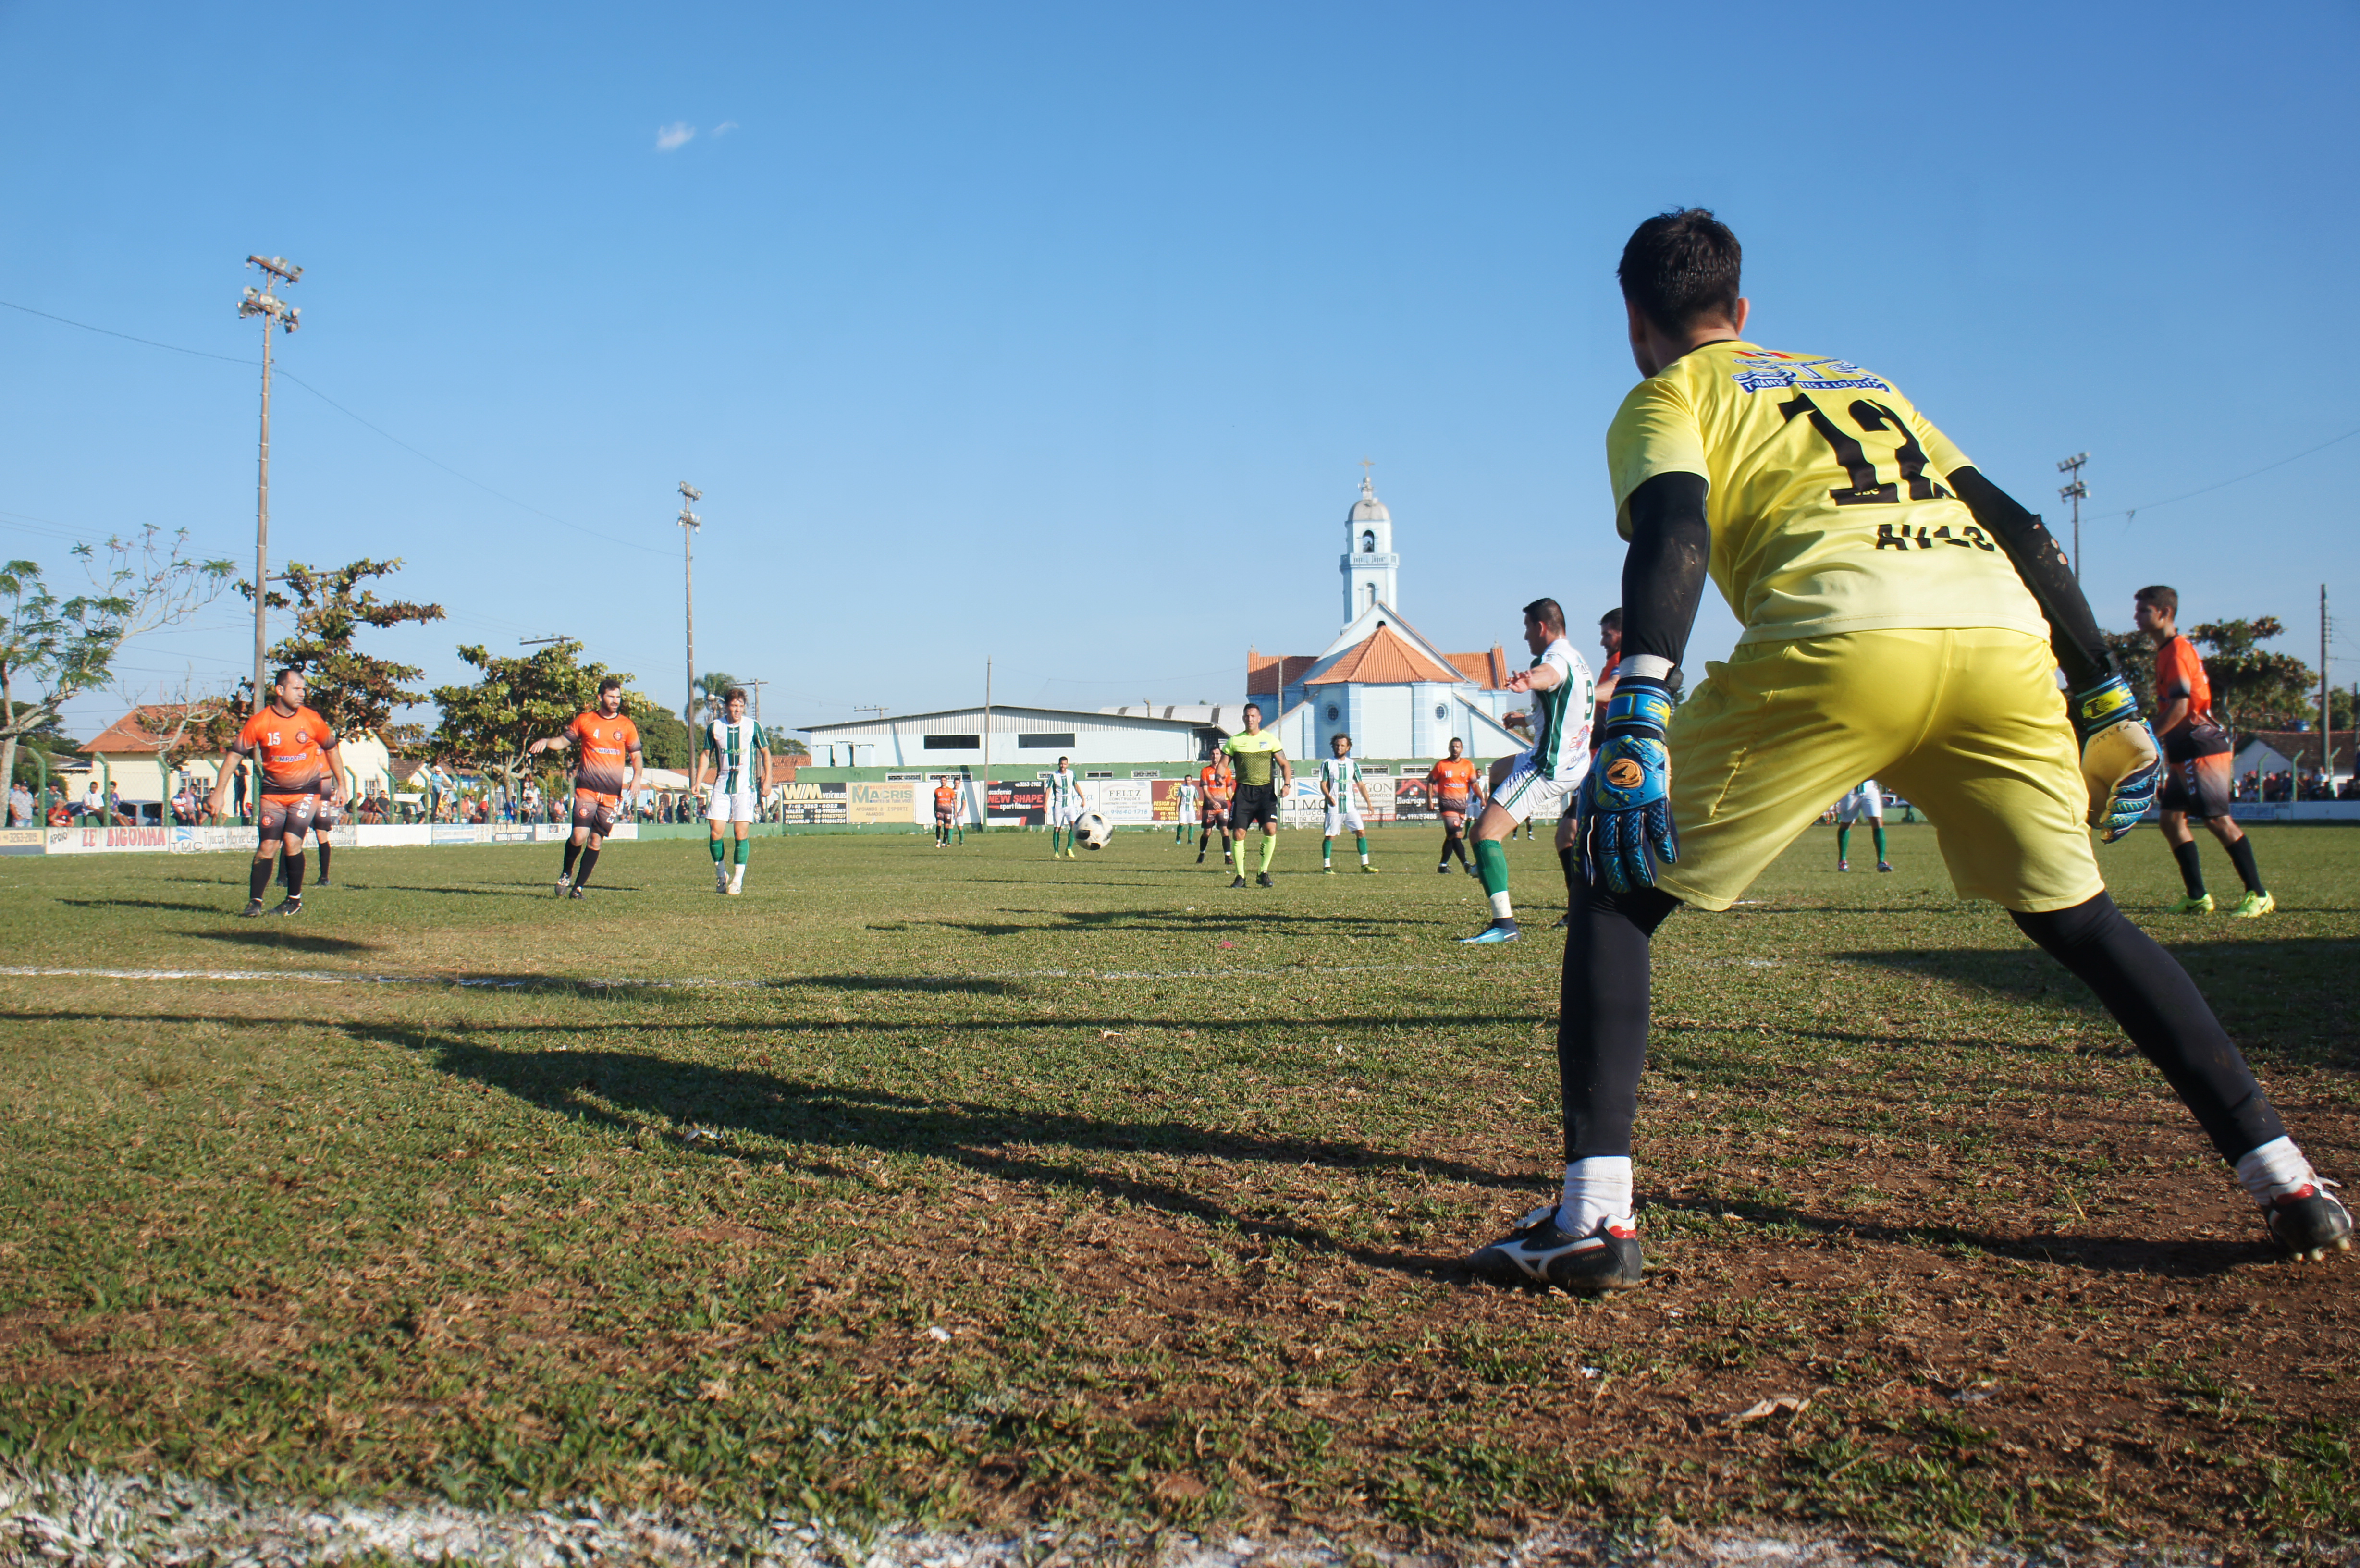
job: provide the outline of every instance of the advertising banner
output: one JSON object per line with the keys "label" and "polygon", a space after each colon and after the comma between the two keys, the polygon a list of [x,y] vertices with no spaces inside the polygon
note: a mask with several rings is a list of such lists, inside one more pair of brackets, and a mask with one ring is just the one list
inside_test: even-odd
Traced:
{"label": "advertising banner", "polygon": [[467,824],[438,824],[431,825],[429,843],[434,845],[470,844],[488,841],[489,829]]}
{"label": "advertising banner", "polygon": [[47,829],[8,829],[0,831],[0,855],[37,855],[44,853],[46,847]]}
{"label": "advertising banner", "polygon": [[1399,778],[1393,784],[1393,820],[1401,821],[1432,822],[1439,819],[1429,784],[1423,775]]}
{"label": "advertising banner", "polygon": [[778,786],[774,792],[781,801],[781,822],[792,825],[844,825],[849,822],[847,784],[839,782],[790,782]]}
{"label": "advertising banner", "polygon": [[995,781],[989,784],[987,803],[989,824],[993,826],[1040,826],[1046,821],[1046,786],[1039,781]]}
{"label": "advertising banner", "polygon": [[102,852],[167,851],[170,830],[161,825],[137,827],[70,827],[46,830],[45,852],[49,854]]}
{"label": "advertising banner", "polygon": [[1099,779],[1083,781],[1081,787],[1087,808],[1099,813],[1114,825],[1147,825],[1156,820],[1152,791],[1153,781]]}
{"label": "advertising banner", "polygon": [[[854,824],[906,824],[919,822],[916,787],[906,781],[875,782],[856,781],[846,784],[847,821]],[[931,795],[929,790],[926,821],[931,822]]]}

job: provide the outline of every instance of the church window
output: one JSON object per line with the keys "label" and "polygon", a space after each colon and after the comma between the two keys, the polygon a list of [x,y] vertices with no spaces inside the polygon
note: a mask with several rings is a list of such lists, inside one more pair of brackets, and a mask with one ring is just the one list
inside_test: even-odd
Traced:
{"label": "church window", "polygon": [[1437,720],[1446,720],[1448,716],[1448,709],[1447,704],[1437,703],[1435,709],[1435,716]]}
{"label": "church window", "polygon": [[1336,722],[1339,716],[1339,710],[1336,704],[1331,703],[1326,707],[1326,717],[1330,724]]}
{"label": "church window", "polygon": [[1361,536],[1360,549],[1362,553],[1367,554],[1376,553],[1376,541],[1373,530],[1364,530]]}

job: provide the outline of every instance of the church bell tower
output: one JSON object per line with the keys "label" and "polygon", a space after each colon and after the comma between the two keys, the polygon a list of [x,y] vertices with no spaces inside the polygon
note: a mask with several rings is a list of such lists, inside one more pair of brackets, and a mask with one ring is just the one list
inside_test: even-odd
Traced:
{"label": "church bell tower", "polygon": [[1360,496],[1348,515],[1347,548],[1339,565],[1344,585],[1343,623],[1348,626],[1379,602],[1398,610],[1397,574],[1399,557],[1393,551],[1390,512],[1375,495],[1371,479],[1364,474]]}

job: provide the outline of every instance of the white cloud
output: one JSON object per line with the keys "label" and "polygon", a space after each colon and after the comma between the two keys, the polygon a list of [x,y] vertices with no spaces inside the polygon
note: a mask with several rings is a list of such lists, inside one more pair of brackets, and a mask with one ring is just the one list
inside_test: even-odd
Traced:
{"label": "white cloud", "polygon": [[738,123],[732,120],[724,122],[715,127],[712,133],[714,136],[718,137],[738,127]]}
{"label": "white cloud", "polygon": [[659,128],[656,136],[656,149],[663,153],[676,150],[693,139],[696,133],[695,127],[683,120]]}

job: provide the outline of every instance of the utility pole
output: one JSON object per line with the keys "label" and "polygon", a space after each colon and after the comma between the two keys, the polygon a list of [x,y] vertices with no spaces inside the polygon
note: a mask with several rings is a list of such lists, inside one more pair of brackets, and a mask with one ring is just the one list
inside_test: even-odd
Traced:
{"label": "utility pole", "polygon": [[766,680],[754,678],[744,679],[740,683],[752,689],[755,722],[759,725],[761,722],[761,689],[767,683]]}
{"label": "utility pole", "polygon": [[2058,491],[2060,498],[2070,501],[2072,508],[2072,569],[2077,586],[2081,574],[2081,547],[2079,513],[2081,502],[2088,496],[2088,489],[2079,474],[2091,454],[2084,451],[2057,463],[2058,472],[2069,474],[2069,482]]}
{"label": "utility pole", "polygon": [[701,499],[701,492],[683,480],[677,485],[683,501],[677,521],[683,531],[684,552],[684,590],[686,611],[686,699],[683,713],[685,723],[693,736],[696,723],[696,696],[694,650],[693,536],[701,526],[701,518],[690,509],[691,504]]}
{"label": "utility pole", "polygon": [[[2320,724],[2322,765],[2321,769],[2322,784],[2331,799],[2333,795],[2333,740],[2331,691],[2329,677],[2329,646],[2330,626],[2327,587],[2322,583],[2320,593]],[[2355,735],[2360,736],[2360,729],[2355,729]]]}
{"label": "utility pole", "polygon": [[[254,602],[254,656],[249,715],[258,712],[265,699],[267,613],[270,384],[272,362],[271,329],[275,323],[289,334],[300,327],[300,308],[290,306],[271,291],[281,282],[291,286],[301,275],[303,268],[288,264],[283,257],[249,255],[246,266],[264,270],[268,279],[260,291],[249,285],[244,290],[239,308],[240,319],[262,317],[263,348],[258,461],[257,558]],[[259,761],[255,762],[255,807],[259,812]]]}

